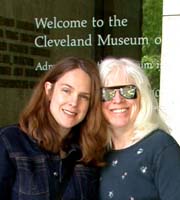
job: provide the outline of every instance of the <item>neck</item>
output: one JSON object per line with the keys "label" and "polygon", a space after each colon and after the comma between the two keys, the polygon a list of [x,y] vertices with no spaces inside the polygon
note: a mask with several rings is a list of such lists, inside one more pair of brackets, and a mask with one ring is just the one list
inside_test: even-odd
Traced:
{"label": "neck", "polygon": [[119,128],[121,129],[116,128],[114,129],[112,129],[111,132],[112,137],[113,149],[117,149],[116,150],[120,149],[124,149],[134,144],[133,139],[132,141],[133,135],[133,130],[131,129]]}
{"label": "neck", "polygon": [[70,129],[69,129],[61,127],[60,130],[60,131],[62,138],[63,138],[68,135],[68,133],[72,130]]}

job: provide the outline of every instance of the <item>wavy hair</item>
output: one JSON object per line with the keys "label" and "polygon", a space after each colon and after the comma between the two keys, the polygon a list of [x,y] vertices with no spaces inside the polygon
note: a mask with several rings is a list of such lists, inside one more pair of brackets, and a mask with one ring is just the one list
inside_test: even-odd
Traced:
{"label": "wavy hair", "polygon": [[133,140],[139,140],[150,133],[154,130],[158,128],[159,128],[167,132],[169,132],[169,130],[167,126],[163,120],[161,116],[161,112],[159,109],[157,100],[155,97],[153,92],[149,81],[146,75],[141,67],[139,62],[135,60],[128,58],[110,58],[111,57],[104,59],[101,63],[100,62],[99,69],[102,85],[105,86],[109,74],[112,70],[116,72],[116,76],[120,76],[120,75],[123,70],[123,75],[127,76],[127,80],[133,80],[138,89],[138,93],[140,96],[140,110],[135,121],[134,126],[134,135]]}
{"label": "wavy hair", "polygon": [[[27,134],[34,139],[35,139],[39,146],[48,151],[56,153],[60,153],[60,149],[63,150],[68,148],[71,144],[76,142],[80,145],[82,153],[82,158],[81,160],[85,163],[91,163],[95,165],[101,165],[103,158],[103,154],[105,150],[105,146],[107,141],[105,131],[105,126],[101,108],[101,97],[100,88],[101,84],[97,67],[94,62],[89,60],[76,57],[68,57],[63,59],[56,64],[42,77],[40,81],[35,88],[30,100],[23,111],[20,116],[19,124],[21,129]],[[49,110],[49,101],[44,88],[45,82],[49,82],[54,83],[67,72],[77,68],[81,69],[88,74],[91,80],[91,87],[90,102],[88,110],[84,120],[70,130],[72,131],[63,140],[60,130],[59,126],[51,114]]]}

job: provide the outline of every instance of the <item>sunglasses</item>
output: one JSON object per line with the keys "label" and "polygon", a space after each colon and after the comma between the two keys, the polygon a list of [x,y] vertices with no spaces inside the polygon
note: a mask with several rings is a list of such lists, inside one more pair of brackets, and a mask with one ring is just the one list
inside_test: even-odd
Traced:
{"label": "sunglasses", "polygon": [[102,90],[102,100],[103,102],[108,101],[110,101],[115,97],[116,91],[119,91],[119,94],[126,99],[136,99],[137,97],[137,87],[134,85],[124,85],[120,86],[116,86],[108,87],[103,87]]}

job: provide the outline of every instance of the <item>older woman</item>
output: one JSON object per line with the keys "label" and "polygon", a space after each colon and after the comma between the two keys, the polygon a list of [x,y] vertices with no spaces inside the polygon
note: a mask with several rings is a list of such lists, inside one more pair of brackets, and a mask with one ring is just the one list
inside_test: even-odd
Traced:
{"label": "older woman", "polygon": [[180,147],[170,134],[166,125],[160,116],[157,102],[154,96],[148,79],[138,63],[132,59],[122,58],[118,59],[114,58],[107,58],[100,63],[100,74],[102,82],[102,100],[103,102],[102,109],[108,125],[109,143],[109,150],[105,157],[107,164],[101,171],[100,192],[100,200],[107,200],[111,199],[118,200],[176,200],[180,198]]}

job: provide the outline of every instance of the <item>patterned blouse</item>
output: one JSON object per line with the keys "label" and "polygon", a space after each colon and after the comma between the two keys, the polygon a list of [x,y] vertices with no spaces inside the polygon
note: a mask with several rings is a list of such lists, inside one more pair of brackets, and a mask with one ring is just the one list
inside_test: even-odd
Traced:
{"label": "patterned blouse", "polygon": [[119,150],[113,150],[109,152],[106,156],[107,165],[101,170],[100,185],[100,200],[180,200],[180,147],[177,143],[172,137],[161,130],[156,130],[147,136],[137,143],[125,149]]}

